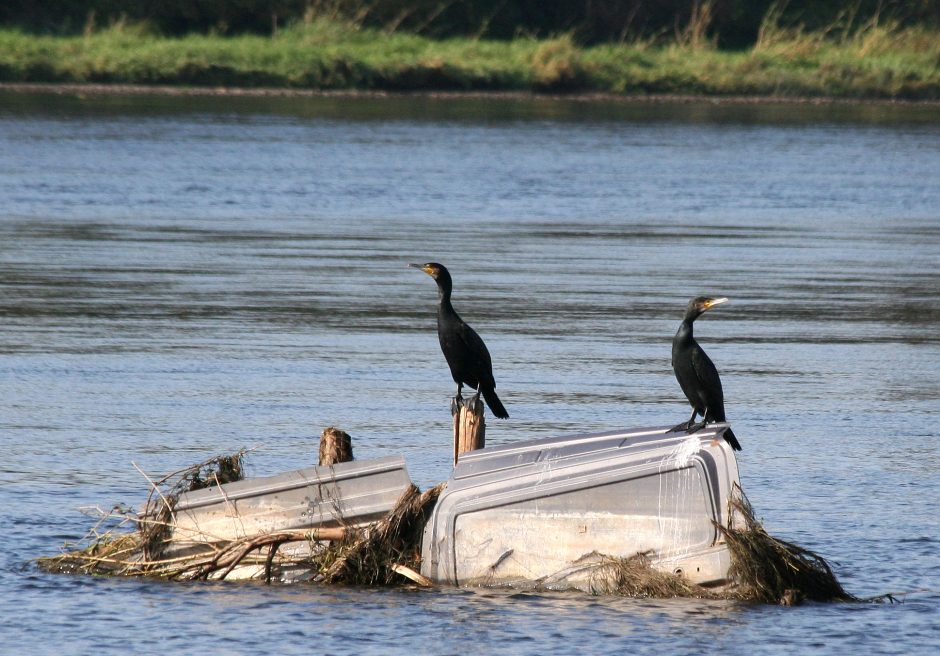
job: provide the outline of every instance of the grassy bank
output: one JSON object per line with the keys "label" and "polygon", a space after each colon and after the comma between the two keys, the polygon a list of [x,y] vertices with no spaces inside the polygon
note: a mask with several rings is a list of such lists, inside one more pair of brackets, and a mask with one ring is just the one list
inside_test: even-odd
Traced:
{"label": "grassy bank", "polygon": [[74,37],[35,36],[11,30],[0,31],[0,82],[69,82],[381,90],[476,90],[726,95],[751,95],[858,98],[940,99],[940,32],[872,24],[849,33],[810,33],[766,24],[755,47],[744,51],[721,51],[704,39],[686,38],[668,44],[641,42],[580,48],[567,37],[544,40],[489,41],[466,39],[434,40],[404,33],[386,33],[333,21],[313,21],[277,31],[276,36],[193,36],[170,38],[149,34],[140,27],[120,25]]}

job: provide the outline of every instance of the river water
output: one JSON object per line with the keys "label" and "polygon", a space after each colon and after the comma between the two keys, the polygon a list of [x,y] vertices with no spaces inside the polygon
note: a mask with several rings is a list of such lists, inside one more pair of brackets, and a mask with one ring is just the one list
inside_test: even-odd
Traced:
{"label": "river water", "polygon": [[[0,652],[48,654],[204,653],[511,654],[625,653],[940,653],[940,295],[940,114],[936,107],[740,105],[408,98],[192,98],[84,96],[0,93],[0,594]],[[405,264],[433,260],[449,265],[455,280],[454,305],[488,343],[509,421],[489,420],[488,444],[569,433],[677,423],[689,414],[670,369],[670,342],[688,298],[705,293],[732,299],[697,322],[696,335],[722,372],[728,417],[744,447],[739,463],[743,486],[769,532],[826,555],[849,592],[862,596],[898,592],[899,604],[811,604],[793,608],[730,603],[451,589],[429,591],[230,584],[177,584],[44,574],[30,562],[82,537],[94,522],[88,508],[143,501],[148,484],[135,467],[156,475],[248,446],[250,474],[265,475],[315,463],[319,431],[332,424],[352,433],[357,458],[404,454],[412,477],[423,489],[448,477],[450,452],[449,398],[454,389],[434,335],[434,281]]]}

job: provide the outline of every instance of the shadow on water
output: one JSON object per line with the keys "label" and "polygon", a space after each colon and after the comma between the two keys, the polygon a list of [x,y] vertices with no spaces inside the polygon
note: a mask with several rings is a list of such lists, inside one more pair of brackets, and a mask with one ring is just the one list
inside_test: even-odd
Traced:
{"label": "shadow on water", "polygon": [[0,116],[85,116],[89,118],[137,118],[203,114],[260,115],[345,121],[416,121],[465,123],[551,121],[569,123],[614,122],[748,125],[809,126],[821,123],[881,125],[891,127],[902,125],[935,124],[940,123],[936,105],[869,102],[802,103],[785,101],[753,103],[706,100],[632,99],[628,100],[602,99],[595,97],[486,96],[433,94],[389,94],[379,97],[350,94],[330,94],[306,96],[246,96],[135,94],[116,94],[72,91],[43,93],[0,90]]}

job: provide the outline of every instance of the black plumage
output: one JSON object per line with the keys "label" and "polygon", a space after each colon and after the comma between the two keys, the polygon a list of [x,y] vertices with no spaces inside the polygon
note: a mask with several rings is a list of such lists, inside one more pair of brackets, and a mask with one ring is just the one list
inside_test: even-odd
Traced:
{"label": "black plumage", "polygon": [[[726,422],[722,386],[718,372],[712,361],[693,337],[693,322],[703,313],[716,305],[727,302],[727,298],[696,297],[689,302],[685,315],[674,338],[672,348],[672,365],[679,384],[692,407],[692,415],[688,421],[678,425],[672,430],[683,430],[692,431],[700,429],[708,423]],[[724,433],[724,437],[734,450],[741,450],[741,445],[729,427]],[[703,417],[701,424],[694,424],[697,414]]]}
{"label": "black plumage", "polygon": [[437,317],[438,333],[441,348],[457,386],[456,399],[461,399],[462,385],[466,384],[481,394],[494,415],[499,418],[508,418],[509,415],[496,393],[491,358],[483,341],[475,331],[461,319],[451,304],[452,279],[445,266],[432,262],[424,264],[409,264],[410,267],[421,269],[436,281],[438,288],[438,313]]}

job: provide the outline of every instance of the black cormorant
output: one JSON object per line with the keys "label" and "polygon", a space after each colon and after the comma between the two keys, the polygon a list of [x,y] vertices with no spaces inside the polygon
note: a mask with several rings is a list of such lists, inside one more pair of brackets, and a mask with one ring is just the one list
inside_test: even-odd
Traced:
{"label": "black cormorant", "polygon": [[[695,431],[703,427],[708,423],[725,422],[725,414],[721,381],[715,365],[695,340],[693,336],[693,321],[713,306],[727,302],[727,298],[696,297],[689,302],[682,322],[674,338],[672,348],[672,365],[677,379],[692,408],[692,415],[688,421],[678,425],[673,430]],[[734,450],[741,450],[741,445],[729,427],[724,433],[724,437]],[[696,414],[703,417],[701,424],[694,425]]]}
{"label": "black cormorant", "polygon": [[421,269],[436,281],[438,288],[438,334],[441,348],[457,386],[456,400],[460,401],[462,385],[466,384],[476,390],[477,396],[481,394],[495,416],[499,418],[509,418],[508,413],[495,392],[495,383],[490,355],[483,341],[475,331],[461,319],[451,304],[452,280],[448,271],[442,264],[432,262],[424,264],[409,264],[410,267]]}

